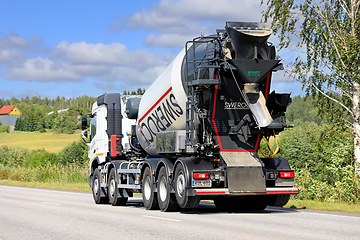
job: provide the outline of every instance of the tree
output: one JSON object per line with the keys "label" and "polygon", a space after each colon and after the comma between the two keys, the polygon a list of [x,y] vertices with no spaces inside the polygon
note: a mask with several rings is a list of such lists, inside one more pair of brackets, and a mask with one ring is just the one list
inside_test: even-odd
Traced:
{"label": "tree", "polygon": [[137,91],[137,95],[143,95],[145,93],[145,89],[138,88]]}
{"label": "tree", "polygon": [[360,175],[360,72],[359,68],[360,62],[360,16],[359,12],[360,0],[302,0],[297,1],[291,0],[267,0],[267,9],[262,13],[265,21],[272,20],[272,26],[280,41],[280,49],[289,47],[297,36],[298,41],[296,47],[301,50],[305,49],[305,57],[298,56],[291,65],[290,75],[302,82],[307,94],[312,95],[320,93],[316,101],[320,114],[327,117],[333,122],[340,123],[353,130],[354,136],[354,164],[356,173]]}

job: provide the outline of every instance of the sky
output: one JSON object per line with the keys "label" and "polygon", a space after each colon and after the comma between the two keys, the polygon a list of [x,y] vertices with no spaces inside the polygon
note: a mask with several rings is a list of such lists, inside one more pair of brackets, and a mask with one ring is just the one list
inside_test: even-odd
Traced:
{"label": "sky", "polygon": [[[260,21],[264,6],[260,7],[260,1],[250,0],[107,0],[100,1],[90,0],[34,0],[30,1],[10,0],[0,0],[0,98],[4,99],[32,97],[36,96],[54,98],[58,96],[68,98],[86,95],[95,97],[107,92],[135,91],[139,88],[146,88],[162,73],[184,46],[187,41],[204,34],[215,34],[217,29],[223,29],[227,21]],[[301,84],[284,75],[284,71],[274,74],[272,88],[279,92],[292,92],[292,96],[303,95]],[[284,61],[291,61],[295,54],[283,52]],[[277,39],[275,35],[268,39],[276,45]]]}

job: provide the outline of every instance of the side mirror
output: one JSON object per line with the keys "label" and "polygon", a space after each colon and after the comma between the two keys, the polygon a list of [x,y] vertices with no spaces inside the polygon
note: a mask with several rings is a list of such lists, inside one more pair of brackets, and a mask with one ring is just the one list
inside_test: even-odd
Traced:
{"label": "side mirror", "polygon": [[81,131],[81,137],[82,139],[86,139],[88,136],[88,132],[86,131]]}
{"label": "side mirror", "polygon": [[86,130],[88,126],[87,123],[87,119],[85,115],[82,119],[81,125],[81,129],[84,130]]}

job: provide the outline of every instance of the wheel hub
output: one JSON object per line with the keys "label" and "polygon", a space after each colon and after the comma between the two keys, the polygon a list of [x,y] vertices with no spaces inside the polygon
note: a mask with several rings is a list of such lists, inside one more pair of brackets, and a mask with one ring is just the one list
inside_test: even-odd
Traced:
{"label": "wheel hub", "polygon": [[113,179],[111,179],[110,184],[110,193],[113,198],[115,194],[115,180]]}
{"label": "wheel hub", "polygon": [[167,195],[167,191],[165,181],[166,183],[165,177],[162,177],[160,181],[159,193],[161,201],[164,202],[166,199]]}
{"label": "wheel hub", "polygon": [[178,192],[177,190],[179,196],[182,197],[183,197],[185,190],[185,179],[183,174],[180,174],[177,178],[177,188]]}
{"label": "wheel hub", "polygon": [[93,185],[95,195],[97,196],[98,194],[99,186],[99,182],[97,178],[94,180],[94,187]]}
{"label": "wheel hub", "polygon": [[145,182],[143,188],[143,193],[146,200],[150,200],[151,194],[151,190],[152,192],[150,182],[150,177],[147,176],[145,179]]}

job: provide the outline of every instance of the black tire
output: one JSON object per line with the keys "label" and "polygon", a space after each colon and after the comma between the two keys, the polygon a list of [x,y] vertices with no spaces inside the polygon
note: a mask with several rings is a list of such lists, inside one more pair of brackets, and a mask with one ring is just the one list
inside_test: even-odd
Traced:
{"label": "black tire", "polygon": [[229,211],[230,209],[229,203],[227,202],[231,201],[229,199],[224,197],[218,196],[219,197],[215,197],[214,202],[214,203],[216,207],[219,211]]}
{"label": "black tire", "polygon": [[171,190],[168,176],[167,175],[165,167],[161,167],[158,177],[157,182],[157,194],[158,204],[161,211],[166,212],[174,211],[178,209],[178,205],[176,201],[175,197],[172,193],[171,195]]}
{"label": "black tire", "polygon": [[142,196],[144,205],[147,210],[154,210],[159,209],[159,206],[157,200],[157,195],[153,190],[153,186],[152,175],[149,167],[146,167],[146,168],[144,171],[142,179]]}
{"label": "black tire", "polygon": [[101,197],[101,181],[99,169],[95,169],[94,174],[93,172],[92,183],[92,188],[93,198],[96,204],[105,204],[109,203],[109,199],[107,196]]}
{"label": "black tire", "polygon": [[199,196],[189,196],[187,195],[186,186],[188,185],[187,180],[188,182],[188,176],[186,176],[186,173],[182,164],[178,164],[175,171],[175,194],[177,202],[181,208],[195,208],[198,206],[201,199]]}
{"label": "black tire", "polygon": [[116,173],[114,168],[112,168],[109,175],[108,188],[108,192],[110,203],[114,206],[125,206],[127,202],[128,198],[126,197],[123,198],[119,197],[119,193],[118,184],[116,180]]}
{"label": "black tire", "polygon": [[285,206],[288,202],[290,198],[290,194],[286,194],[282,195],[272,195],[268,196],[268,205],[270,206],[281,207]]}
{"label": "black tire", "polygon": [[248,210],[251,211],[263,210],[267,207],[268,203],[266,196],[261,196],[261,195],[259,196],[251,196],[247,198],[246,199],[246,205],[249,206]]}

